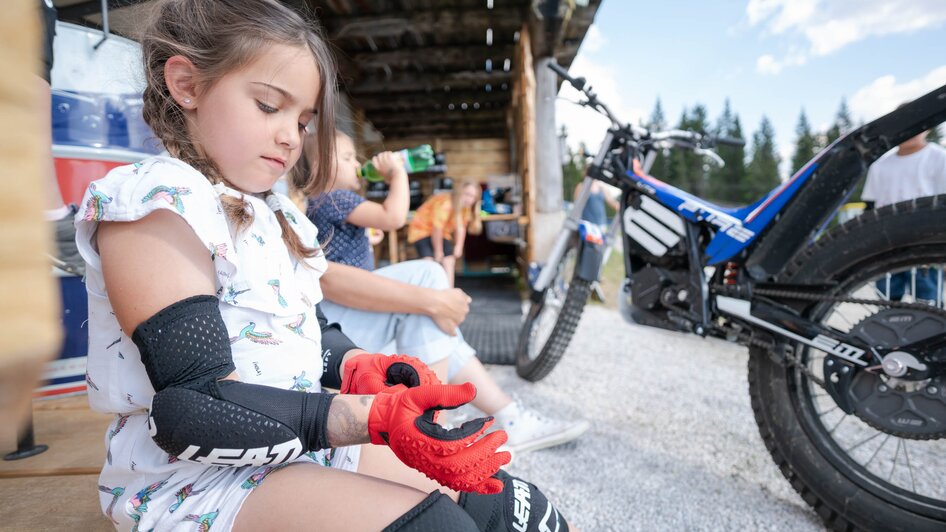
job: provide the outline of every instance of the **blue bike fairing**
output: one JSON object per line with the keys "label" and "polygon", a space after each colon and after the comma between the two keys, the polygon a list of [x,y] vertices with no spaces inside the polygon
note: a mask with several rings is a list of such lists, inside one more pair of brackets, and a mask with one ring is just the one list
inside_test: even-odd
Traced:
{"label": "blue bike fairing", "polygon": [[656,199],[691,222],[706,222],[715,226],[719,231],[704,251],[710,265],[717,264],[730,259],[750,245],[801,187],[818,167],[818,163],[811,163],[797,172],[794,176],[771,191],[767,196],[748,206],[733,209],[720,207],[652,177],[637,175],[630,169],[627,173],[628,177],[652,190]]}

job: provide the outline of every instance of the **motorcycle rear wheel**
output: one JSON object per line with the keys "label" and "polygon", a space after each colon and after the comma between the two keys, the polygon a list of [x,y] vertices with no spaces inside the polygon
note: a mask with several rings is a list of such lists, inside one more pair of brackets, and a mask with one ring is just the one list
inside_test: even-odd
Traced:
{"label": "motorcycle rear wheel", "polygon": [[[761,348],[751,348],[748,368],[751,402],[761,437],[779,469],[805,501],[835,530],[946,530],[946,488],[941,480],[946,473],[946,440],[921,440],[898,438],[862,423],[856,416],[828,414],[834,402],[822,395],[824,391],[795,366],[785,367]],[[795,284],[835,284],[830,295],[860,297],[874,289],[874,281],[883,277],[885,272],[910,271],[911,266],[946,266],[946,195],[902,203],[868,212],[826,234],[815,245],[799,254],[780,281]],[[806,308],[805,315],[815,321],[837,325],[838,310],[845,304],[823,301]],[[793,352],[816,374],[824,353],[796,344]],[[893,448],[884,449],[891,437],[897,439],[893,461],[888,461]],[[926,458],[926,468],[911,465],[910,452],[915,463],[918,458]],[[869,315],[880,307],[859,309]],[[872,462],[883,452],[882,462]],[[902,469],[904,460],[909,476]],[[943,287],[940,282],[940,307]],[[932,484],[925,479],[932,475]]]}

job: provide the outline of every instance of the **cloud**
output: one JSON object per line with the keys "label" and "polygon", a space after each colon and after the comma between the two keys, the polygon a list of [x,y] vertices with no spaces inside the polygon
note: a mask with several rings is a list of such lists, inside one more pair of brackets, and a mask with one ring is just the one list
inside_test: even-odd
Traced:
{"label": "cloud", "polygon": [[588,29],[584,38],[581,44],[581,52],[588,53],[593,53],[602,49],[607,42],[607,39],[602,34],[596,25],[592,24]]}
{"label": "cloud", "polygon": [[[563,82],[556,105],[556,120],[558,130],[564,124],[568,133],[568,144],[574,148],[583,141],[590,152],[596,152],[610,124],[608,119],[586,107],[580,107],[564,100],[577,101],[584,98],[568,84]],[[590,60],[583,54],[578,54],[568,71],[573,75],[585,77],[597,95],[610,109],[618,119],[627,122],[637,123],[646,114],[642,108],[625,105],[619,84],[613,75],[616,70],[608,65],[600,64]]]}
{"label": "cloud", "polygon": [[943,65],[918,78],[897,83],[896,78],[892,75],[883,76],[856,91],[849,101],[849,107],[854,119],[868,121],[894,110],[900,104],[918,97],[946,84],[946,65]]}
{"label": "cloud", "polygon": [[766,54],[761,56],[757,59],[756,68],[759,73],[769,75],[777,75],[785,66],[797,66],[805,64],[807,58],[804,53],[796,51],[792,51],[783,60],[778,60],[770,54]]}
{"label": "cloud", "polygon": [[807,43],[806,49],[789,53],[788,57],[780,61],[771,56],[763,61],[764,56],[760,57],[757,68],[761,73],[777,73],[783,66],[803,64],[808,55],[821,56],[833,53],[851,44],[868,38],[916,31],[942,26],[946,21],[946,3],[942,0],[749,0],[746,7],[746,15],[750,26],[761,26],[766,35],[796,35],[802,37]]}

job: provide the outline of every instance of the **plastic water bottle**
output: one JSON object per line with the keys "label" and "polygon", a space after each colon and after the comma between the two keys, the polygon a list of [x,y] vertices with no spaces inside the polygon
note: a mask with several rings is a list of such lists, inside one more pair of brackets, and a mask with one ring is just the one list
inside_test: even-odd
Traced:
{"label": "plastic water bottle", "polygon": [[[424,144],[413,148],[401,150],[397,152],[403,157],[405,171],[409,174],[426,170],[436,164],[433,148],[428,144]],[[358,175],[364,178],[370,182],[376,182],[384,180],[381,175],[369,161],[359,169]]]}

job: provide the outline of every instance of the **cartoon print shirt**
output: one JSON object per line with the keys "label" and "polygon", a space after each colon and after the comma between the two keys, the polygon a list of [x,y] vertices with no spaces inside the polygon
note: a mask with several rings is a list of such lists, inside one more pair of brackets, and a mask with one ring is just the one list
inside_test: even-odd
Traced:
{"label": "cartoon print shirt", "polygon": [[[318,279],[328,266],[322,254],[301,264],[292,257],[282,241],[282,230],[272,210],[263,199],[242,194],[221,184],[213,185],[199,172],[180,160],[159,156],[115,169],[89,186],[76,217],[78,249],[88,264],[86,282],[89,301],[89,349],[87,377],[91,407],[98,411],[121,414],[146,412],[154,392],[131,336],[132,331],[122,331],[108,299],[94,236],[99,221],[136,221],[159,209],[180,215],[205,246],[216,271],[216,291],[223,320],[228,329],[234,362],[242,381],[285,389],[318,392],[322,369],[320,330],[313,306],[323,298]],[[228,224],[220,199],[224,195],[245,198],[255,215],[252,224],[238,233]],[[304,244],[317,246],[317,228],[285,196],[277,195],[284,213]],[[161,277],[149,281],[161,284]]]}

